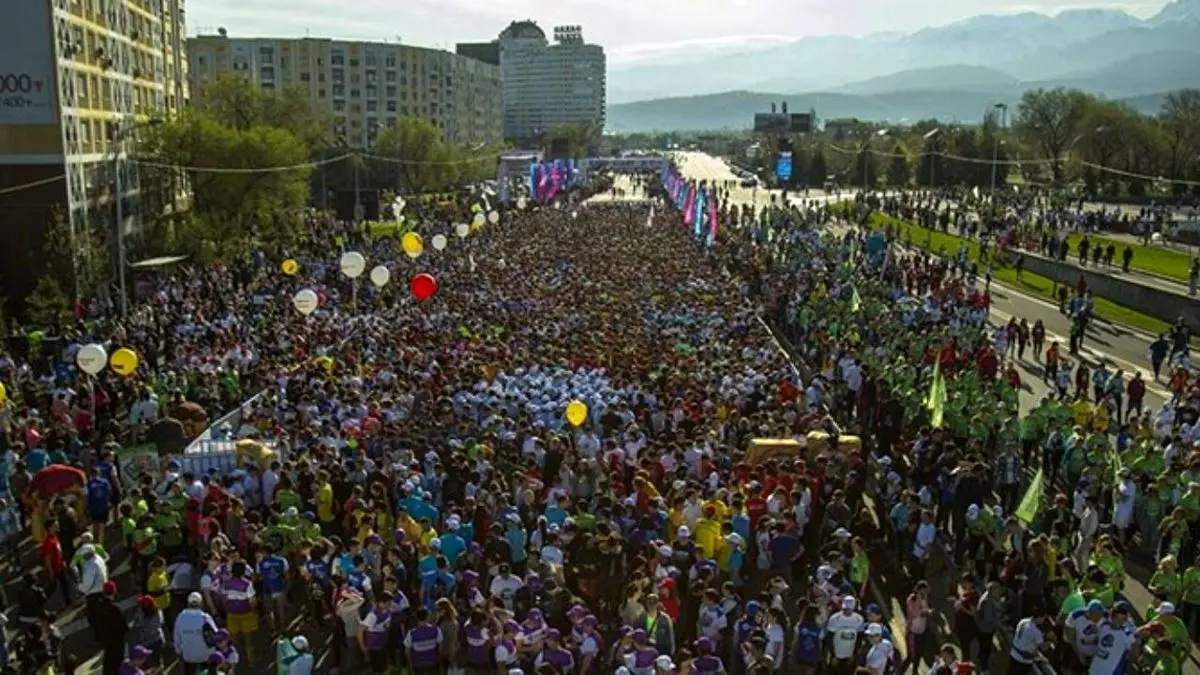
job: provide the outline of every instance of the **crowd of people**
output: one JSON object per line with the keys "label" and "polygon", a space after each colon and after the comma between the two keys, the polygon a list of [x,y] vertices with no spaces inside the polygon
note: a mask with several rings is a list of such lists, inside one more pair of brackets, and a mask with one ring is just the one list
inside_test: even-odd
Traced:
{"label": "crowd of people", "polygon": [[[10,590],[21,663],[55,661],[68,673],[84,657],[62,645],[57,610],[85,617],[105,674],[139,675],[178,660],[184,672],[256,672],[279,660],[290,672],[537,673],[890,673],[926,665],[940,674],[990,668],[996,633],[1015,624],[1008,669],[1025,673],[1037,662],[1104,675],[1127,663],[1175,673],[1199,620],[1200,568],[1193,566],[1200,499],[1196,384],[1185,379],[1173,401],[1123,421],[1106,378],[1021,409],[1013,349],[1021,329],[988,326],[988,293],[965,269],[930,257],[888,254],[879,234],[834,231],[835,209],[720,206],[721,234],[708,246],[683,225],[655,175],[621,192],[653,200],[582,203],[574,193],[556,204],[513,208],[459,237],[452,223],[471,213],[428,214],[450,243],[407,258],[396,241],[318,220],[295,250],[254,252],[244,260],[175,270],[124,319],[81,308],[77,321],[48,337],[14,339],[0,365],[8,397],[0,421],[6,500],[0,518],[8,562],[42,564]],[[200,470],[185,451],[179,420],[200,406],[212,419],[241,405],[236,427],[219,430],[262,451]],[[1120,592],[1127,552],[1150,549],[1162,555],[1152,589],[1162,597],[1138,629]],[[137,351],[135,374],[86,377],[75,366],[78,350],[91,343]],[[880,560],[895,561],[912,592],[902,599],[904,635],[894,635],[871,573]],[[38,495],[39,477],[59,463],[87,472],[82,499]],[[390,269],[390,284],[345,277],[338,257],[349,250]],[[936,639],[934,587],[955,580],[952,633]],[[122,471],[122,449],[143,440],[156,444],[162,464]],[[436,294],[419,302],[405,282],[420,272],[436,278]],[[316,292],[320,305],[310,316],[297,312],[292,299],[302,288]],[[25,538],[40,515],[47,524],[36,549]],[[131,620],[118,600],[135,597]]]}

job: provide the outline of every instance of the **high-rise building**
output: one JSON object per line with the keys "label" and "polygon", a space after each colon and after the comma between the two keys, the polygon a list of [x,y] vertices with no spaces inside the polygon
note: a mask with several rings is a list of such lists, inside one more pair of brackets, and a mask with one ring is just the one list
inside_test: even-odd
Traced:
{"label": "high-rise building", "polygon": [[[58,208],[74,234],[91,230],[103,232],[115,246],[116,219],[115,180],[119,171],[125,232],[136,231],[142,213],[167,206],[142,195],[137,166],[123,159],[139,127],[185,107],[188,97],[184,0],[9,0],[0,12],[0,211],[5,225],[0,230],[0,278],[8,297],[23,297],[35,282],[45,231]],[[79,236],[77,254],[86,254]]]}
{"label": "high-rise building", "polygon": [[492,143],[502,140],[500,110],[500,68],[446,51],[403,44],[330,40],[321,38],[231,38],[222,33],[189,39],[192,86],[199,100],[205,86],[222,73],[240,73],[267,92],[291,86],[303,87],[315,109],[327,111],[334,121],[334,133],[352,147],[369,148],[380,130],[406,116],[426,118],[440,128],[446,140],[453,143],[483,142]]}
{"label": "high-rise building", "polygon": [[[581,26],[560,26],[553,29],[553,43],[547,40],[545,32],[532,21],[516,21],[502,31],[497,41],[503,91],[504,134],[506,139],[526,143],[538,140],[556,127],[586,125],[596,134],[602,133],[606,118],[606,56],[601,46],[584,42]],[[476,49],[479,45],[461,45],[458,49]]]}

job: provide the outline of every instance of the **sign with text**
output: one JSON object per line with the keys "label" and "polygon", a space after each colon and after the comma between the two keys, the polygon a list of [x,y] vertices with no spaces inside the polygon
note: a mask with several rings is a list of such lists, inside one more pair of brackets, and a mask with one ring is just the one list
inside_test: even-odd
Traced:
{"label": "sign with text", "polygon": [[5,3],[4,18],[0,23],[0,84],[0,124],[27,125],[55,123],[57,118],[55,100],[55,59],[51,27],[50,2],[23,0]]}
{"label": "sign with text", "polygon": [[793,171],[793,157],[791,152],[781,152],[778,157],[775,173],[777,178],[780,182],[785,182],[791,179]]}

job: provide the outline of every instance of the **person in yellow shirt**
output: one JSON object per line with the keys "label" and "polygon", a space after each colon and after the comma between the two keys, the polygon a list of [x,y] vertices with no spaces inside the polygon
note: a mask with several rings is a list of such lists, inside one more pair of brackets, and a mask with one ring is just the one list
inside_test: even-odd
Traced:
{"label": "person in yellow shirt", "polygon": [[330,533],[328,528],[332,527],[335,518],[334,503],[334,495],[328,472],[323,470],[318,473],[318,478],[319,486],[316,493],[317,513],[319,519],[327,535]]}
{"label": "person in yellow shirt", "polygon": [[698,520],[692,535],[695,542],[702,551],[706,559],[714,559],[719,551],[722,539],[721,527],[716,518],[715,509],[707,506],[703,510],[702,517]]}
{"label": "person in yellow shirt", "polygon": [[723,523],[729,520],[729,506],[722,500],[724,489],[713,498],[702,503],[705,510],[712,508],[714,512],[713,519],[719,523]]}
{"label": "person in yellow shirt", "polygon": [[1106,405],[1100,404],[1094,407],[1094,413],[1092,417],[1092,430],[1096,432],[1107,432],[1111,419],[1111,413]]}
{"label": "person in yellow shirt", "polygon": [[681,495],[675,495],[671,501],[671,507],[668,512],[668,532],[677,532],[679,528],[685,524],[685,519],[684,508],[686,505],[686,499]]}
{"label": "person in yellow shirt", "polygon": [[146,586],[147,594],[154,599],[155,607],[160,610],[165,610],[171,605],[171,597],[169,593],[170,580],[165,559],[161,557],[155,557],[150,565]]}
{"label": "person in yellow shirt", "polygon": [[1093,412],[1093,405],[1084,397],[1080,397],[1070,405],[1070,408],[1074,423],[1079,426],[1086,427],[1092,416]]}
{"label": "person in yellow shirt", "polygon": [[420,542],[422,531],[420,524],[415,521],[409,514],[407,510],[404,506],[399,506],[397,512],[395,528],[399,530],[403,531],[405,539],[412,542]]}

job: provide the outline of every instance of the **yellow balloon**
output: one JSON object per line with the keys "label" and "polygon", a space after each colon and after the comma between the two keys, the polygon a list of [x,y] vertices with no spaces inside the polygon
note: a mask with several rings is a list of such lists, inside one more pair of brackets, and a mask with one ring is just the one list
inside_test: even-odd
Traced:
{"label": "yellow balloon", "polygon": [[423,241],[421,236],[414,232],[407,232],[402,236],[401,243],[402,248],[405,253],[411,255],[419,255],[423,250]]}
{"label": "yellow balloon", "polygon": [[126,348],[121,348],[114,352],[110,358],[110,365],[116,374],[124,376],[133,374],[137,369],[139,361],[137,354],[132,349]]}
{"label": "yellow balloon", "polygon": [[3,404],[7,399],[7,392],[5,387],[3,383],[0,383],[0,404]]}
{"label": "yellow balloon", "polygon": [[471,207],[471,212],[474,213],[479,213],[482,211],[482,207],[478,204],[473,204]]}
{"label": "yellow balloon", "polygon": [[286,275],[290,276],[296,274],[299,268],[299,265],[297,261],[293,259],[286,259],[281,264],[281,271]]}
{"label": "yellow balloon", "polygon": [[587,418],[588,412],[588,408],[586,404],[578,400],[573,400],[566,406],[566,415],[568,420],[573,426],[581,426]]}

